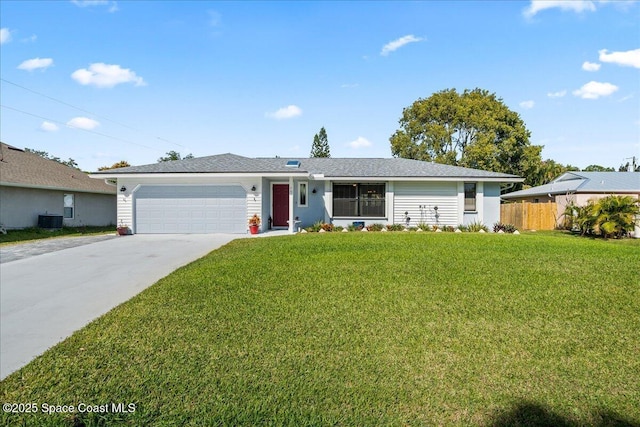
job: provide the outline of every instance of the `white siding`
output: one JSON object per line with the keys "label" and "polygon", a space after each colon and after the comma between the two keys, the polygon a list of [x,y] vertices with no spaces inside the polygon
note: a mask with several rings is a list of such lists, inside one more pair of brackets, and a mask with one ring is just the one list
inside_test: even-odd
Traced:
{"label": "white siding", "polygon": [[[393,223],[401,224],[405,223],[405,211],[411,219],[409,225],[414,226],[420,223],[448,225],[455,226],[459,224],[458,217],[459,213],[457,183],[453,182],[394,182]],[[436,205],[438,217],[436,220]]]}

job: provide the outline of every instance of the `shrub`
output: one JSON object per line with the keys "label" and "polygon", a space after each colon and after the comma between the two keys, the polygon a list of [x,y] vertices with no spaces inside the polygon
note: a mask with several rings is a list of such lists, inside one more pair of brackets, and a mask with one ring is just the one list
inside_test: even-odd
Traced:
{"label": "shrub", "polygon": [[362,229],[362,227],[353,225],[354,224],[350,224],[349,226],[348,224],[347,230],[351,232],[354,231],[361,231]]}
{"label": "shrub", "polygon": [[318,232],[321,230],[328,231],[326,232],[334,231],[335,228],[333,224],[327,223],[322,222],[324,221],[317,221],[311,226],[304,229],[308,232]]}
{"label": "shrub", "polygon": [[330,232],[334,230],[334,228],[333,224],[327,223],[322,223],[320,228],[327,232]]}
{"label": "shrub", "polygon": [[637,219],[640,215],[640,202],[636,199],[630,196],[620,196],[613,195],[600,199],[594,203],[593,210],[590,214],[593,219],[593,231],[597,234],[601,235],[606,238],[614,237],[615,238],[625,237],[629,232],[633,231]]}
{"label": "shrub", "polygon": [[379,224],[375,223],[377,224],[373,224],[366,226],[366,227],[368,231],[381,231],[384,227],[384,225],[383,224]]}
{"label": "shrub", "polygon": [[463,232],[465,232],[469,231],[467,226],[463,225],[464,224],[459,224],[457,227],[457,229]]}
{"label": "shrub", "polygon": [[[493,230],[496,234],[500,231],[502,231],[506,233],[513,233],[518,230],[517,229],[513,224],[504,224],[500,222],[494,223]],[[487,231],[489,230],[484,230]]]}
{"label": "shrub", "polygon": [[487,232],[489,231],[488,227],[480,222],[475,222],[468,224],[466,227],[468,232],[478,232],[482,231]]}
{"label": "shrub", "polygon": [[430,226],[427,224],[422,222],[418,224],[417,228],[423,231],[430,231],[432,230]]}
{"label": "shrub", "polygon": [[443,225],[441,228],[443,232],[453,232],[455,231],[455,227],[448,225]]}
{"label": "shrub", "polygon": [[338,232],[340,232],[344,230],[344,227],[342,226],[334,226],[333,231]]}
{"label": "shrub", "polygon": [[579,231],[581,235],[594,235],[601,236],[605,238],[617,238],[624,237],[634,229],[636,220],[640,214],[640,206],[639,201],[630,196],[622,196],[612,195],[596,200],[590,200],[585,206],[578,206],[573,203],[567,206],[564,212],[566,226],[570,227],[573,231]]}
{"label": "shrub", "polygon": [[388,231],[403,231],[405,227],[404,225],[400,224],[391,224],[386,226]]}

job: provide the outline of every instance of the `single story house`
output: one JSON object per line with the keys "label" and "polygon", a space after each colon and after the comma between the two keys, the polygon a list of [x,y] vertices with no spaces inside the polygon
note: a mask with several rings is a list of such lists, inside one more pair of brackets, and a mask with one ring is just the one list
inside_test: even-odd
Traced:
{"label": "single story house", "polygon": [[61,218],[63,226],[99,226],[116,225],[116,187],[91,178],[85,173],[57,162],[0,142],[0,224],[6,229],[18,229],[37,226],[41,217],[54,218],[53,223],[59,224]]}
{"label": "single story house", "polygon": [[400,158],[379,159],[351,158],[249,158],[228,153],[219,155],[116,169],[93,173],[91,177],[99,179],[116,179],[118,191],[118,222],[128,226],[135,233],[248,233],[248,218],[256,214],[262,219],[261,229],[288,229],[291,233],[320,221],[345,226],[355,223],[368,225],[375,223],[387,224],[400,223],[414,226],[423,223],[455,226],[475,222],[490,224],[499,221],[501,185],[523,181],[517,176]]}
{"label": "single story house", "polygon": [[509,193],[502,196],[505,201],[539,203],[553,202],[557,204],[557,210],[556,221],[561,225],[565,208],[571,203],[580,206],[585,205],[589,200],[601,198],[610,195],[625,195],[640,199],[640,172],[583,172],[571,171],[563,174],[547,184]]}

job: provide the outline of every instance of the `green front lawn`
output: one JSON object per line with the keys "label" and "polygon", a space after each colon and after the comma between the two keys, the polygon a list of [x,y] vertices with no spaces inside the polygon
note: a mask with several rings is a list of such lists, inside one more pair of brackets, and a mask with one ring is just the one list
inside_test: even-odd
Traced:
{"label": "green front lawn", "polygon": [[565,425],[638,425],[640,421],[640,245],[553,234],[513,234],[395,233],[329,233],[238,240],[181,269],[77,333],[1,383],[1,402],[58,405],[135,404],[134,413],[116,413],[113,406],[99,414],[83,412],[57,415],[3,413],[1,421],[10,425],[264,425]]}
{"label": "green front lawn", "polygon": [[65,227],[55,230],[50,230],[34,227],[17,230],[8,230],[6,234],[0,234],[0,245],[10,243],[29,241],[33,240],[48,239],[58,237],[66,237],[81,236],[97,234],[116,233],[116,226],[112,225],[113,226],[101,226]]}

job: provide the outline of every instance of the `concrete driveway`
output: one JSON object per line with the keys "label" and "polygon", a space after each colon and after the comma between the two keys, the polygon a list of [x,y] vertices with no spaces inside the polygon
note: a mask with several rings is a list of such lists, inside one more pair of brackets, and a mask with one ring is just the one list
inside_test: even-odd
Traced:
{"label": "concrete driveway", "polygon": [[50,252],[1,263],[0,268],[0,380],[4,378],[93,320],[134,296],[174,270],[195,260],[242,235],[211,234],[207,235],[137,235],[98,240],[79,246],[65,248],[62,240],[58,248],[53,247]]}

